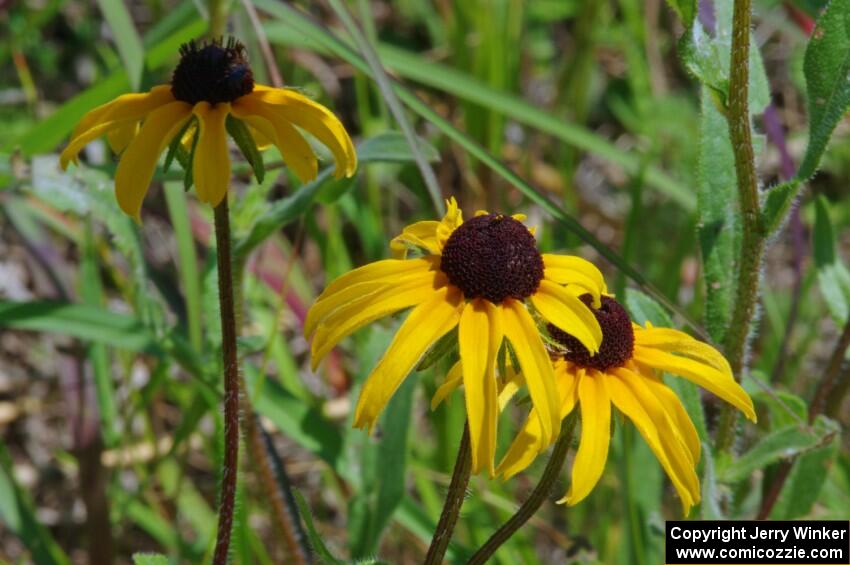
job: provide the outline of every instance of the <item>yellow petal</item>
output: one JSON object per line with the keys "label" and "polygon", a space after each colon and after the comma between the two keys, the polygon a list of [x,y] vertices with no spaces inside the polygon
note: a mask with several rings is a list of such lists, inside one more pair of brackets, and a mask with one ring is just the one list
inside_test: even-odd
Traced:
{"label": "yellow petal", "polygon": [[590,308],[578,298],[557,284],[544,279],[540,283],[538,289],[530,298],[535,307],[546,320],[577,339],[592,353],[598,352],[602,339],[602,331],[596,318]]}
{"label": "yellow petal", "polygon": [[[497,469],[496,473],[507,479],[527,468],[533,461],[547,446],[541,442],[540,421],[533,407],[524,425],[504,456]],[[568,368],[564,362],[555,365],[555,374],[561,402],[560,414],[562,419],[571,413],[577,401],[577,386],[584,372],[583,369],[572,370]]]}
{"label": "yellow petal", "polygon": [[399,329],[383,357],[367,379],[362,390],[355,412],[354,426],[359,428],[367,427],[371,430],[384,407],[404,379],[432,344],[457,325],[463,305],[462,295],[455,289],[444,287],[434,293],[430,299],[413,309],[408,317]]}
{"label": "yellow petal", "polygon": [[74,129],[66,149],[61,153],[60,164],[63,169],[67,167],[68,162],[75,159],[78,152],[89,142],[116,128],[127,127],[131,124],[137,123],[154,110],[174,101],[169,85],[154,87],[149,93],[136,93],[123,95],[92,110],[82,117],[80,121]]}
{"label": "yellow petal", "polygon": [[242,98],[254,98],[271,107],[270,111],[275,113],[285,120],[309,132],[328,148],[334,156],[336,164],[335,176],[338,178],[344,176],[349,177],[353,175],[357,165],[357,158],[353,143],[344,127],[337,117],[325,107],[292,90],[286,89],[262,89]]}
{"label": "yellow petal", "polygon": [[646,380],[623,368],[617,368],[607,381],[612,401],[636,426],[670,478],[680,497],[685,516],[692,506],[700,501],[699,480],[695,472],[695,463],[681,436],[673,426],[663,407],[645,384]]}
{"label": "yellow petal", "polygon": [[377,292],[391,292],[399,287],[398,285],[418,280],[426,284],[433,280],[434,274],[429,274],[427,263],[422,269],[406,271],[390,280],[384,279],[369,280],[345,286],[333,293],[324,295],[312,305],[307,314],[304,324],[304,335],[310,337],[318,325],[339,308],[345,307],[354,303]]}
{"label": "yellow petal", "polygon": [[756,421],[756,415],[751,398],[733,378],[731,373],[724,373],[709,365],[689,358],[675,355],[649,347],[636,345],[634,349],[633,359],[640,364],[676,375],[687,379],[713,393],[742,411],[749,420]]}
{"label": "yellow petal", "polygon": [[388,259],[370,263],[343,274],[332,281],[316,300],[321,301],[349,286],[364,282],[383,281],[390,284],[399,277],[406,276],[417,272],[422,273],[436,268],[434,260],[429,258],[416,258],[418,259],[404,260]]}
{"label": "yellow petal", "polygon": [[394,258],[399,259],[405,258],[409,247],[417,247],[425,249],[432,255],[439,255],[441,251],[436,235],[440,222],[436,221],[420,221],[408,226],[403,229],[402,233],[391,240],[390,245]]}
{"label": "yellow petal", "polygon": [[216,207],[226,196],[230,181],[231,171],[230,159],[227,144],[227,135],[225,122],[231,108],[229,103],[219,103],[213,106],[206,102],[200,102],[194,106],[194,113],[198,119],[199,128],[198,139],[193,164],[193,179],[199,199]]}
{"label": "yellow petal", "polygon": [[128,122],[107,132],[107,137],[110,147],[114,153],[119,154],[124,151],[129,144],[139,131],[139,122]]}
{"label": "yellow petal", "polygon": [[606,388],[606,378],[597,371],[588,371],[578,384],[578,393],[581,415],[581,438],[572,469],[572,479],[568,494],[558,502],[573,505],[587,497],[597,483],[603,472],[607,458],[610,440],[611,401]]}
{"label": "yellow petal", "polygon": [[683,404],[675,393],[663,383],[653,378],[643,377],[643,381],[656,397],[664,408],[672,422],[678,429],[695,463],[699,462],[701,455],[701,443],[698,433]]}
{"label": "yellow petal", "polygon": [[425,276],[397,286],[385,292],[371,294],[337,309],[320,323],[315,332],[312,342],[312,366],[314,370],[320,362],[340,340],[369,323],[403,309],[432,300],[435,293],[440,294],[440,287],[445,286],[437,282],[440,277],[434,275]]}
{"label": "yellow petal", "polygon": [[459,361],[455,363],[446,376],[444,381],[438,388],[431,400],[431,409],[434,410],[453,392],[462,384],[463,378],[462,363]]}
{"label": "yellow petal", "polygon": [[575,256],[552,254],[543,254],[544,270],[544,276],[561,284],[578,284],[592,287],[587,289],[594,297],[609,293],[603,275],[594,264],[580,257]]}
{"label": "yellow petal", "polygon": [[534,406],[541,421],[541,431],[544,445],[548,445],[553,441],[555,432],[560,426],[558,399],[551,362],[534,322],[523,303],[508,298],[502,303],[503,327],[504,334],[511,343],[518,359]]}
{"label": "yellow petal", "polygon": [[453,196],[446,201],[447,211],[441,221],[437,229],[437,242],[440,252],[453,231],[463,223],[463,219],[462,212]]}
{"label": "yellow petal", "polygon": [[507,373],[504,384],[499,391],[499,395],[498,399],[500,412],[504,410],[507,404],[525,384],[524,378],[520,372],[516,372],[512,367],[508,366],[507,369]]}
{"label": "yellow petal", "polygon": [[259,151],[265,151],[269,147],[274,144],[273,139],[268,137],[255,128],[248,126],[248,129],[253,139],[256,146]]}
{"label": "yellow petal", "polygon": [[191,106],[182,102],[172,102],[153,111],[144,122],[137,136],[132,140],[122,156],[116,171],[115,179],[116,195],[119,205],[125,213],[138,220],[142,201],[148,189],[159,156],[172,139],[180,130],[191,115]]}
{"label": "yellow petal", "polygon": [[303,184],[309,182],[316,178],[318,171],[318,166],[315,154],[309,144],[303,136],[289,121],[285,119],[268,104],[264,104],[256,98],[249,95],[237,99],[233,105],[234,116],[241,120],[270,140],[277,146],[283,160]]}
{"label": "yellow petal", "polygon": [[495,475],[494,462],[498,413],[497,386],[495,374],[495,361],[502,338],[500,310],[488,300],[478,299],[472,301],[464,308],[460,319],[458,336],[463,375],[467,413],[472,450],[472,472],[478,474],[486,464],[491,477]]}
{"label": "yellow petal", "polygon": [[653,327],[646,329],[639,326],[635,330],[635,344],[672,353],[677,353],[709,365],[719,371],[732,377],[731,367],[723,355],[713,347],[697,340],[684,332],[669,328],[657,328]]}

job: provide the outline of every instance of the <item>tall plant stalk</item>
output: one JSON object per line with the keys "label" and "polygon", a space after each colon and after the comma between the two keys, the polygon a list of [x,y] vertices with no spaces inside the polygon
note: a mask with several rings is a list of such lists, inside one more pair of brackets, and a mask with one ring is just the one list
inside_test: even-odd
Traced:
{"label": "tall plant stalk", "polygon": [[[742,235],[736,296],[732,314],[724,345],[725,353],[736,379],[740,380],[745,366],[747,343],[759,296],[760,272],[765,243],[765,235],[762,225],[749,110],[749,73],[751,21],[751,0],[735,0],[734,4],[729,91],[729,101],[727,116],[731,143],[734,149],[738,196],[742,225]],[[722,451],[728,449],[734,437],[736,414],[728,405],[724,405],[716,437],[717,448]]]}
{"label": "tall plant stalk", "polygon": [[425,559],[424,565],[437,565],[441,564],[453,534],[465,496],[471,470],[471,455],[469,425],[465,424],[450,484],[442,512]]}
{"label": "tall plant stalk", "polygon": [[574,415],[562,421],[561,430],[549,460],[540,480],[529,497],[520,507],[476,552],[468,561],[467,565],[484,565],[495,552],[500,547],[533,516],[550,494],[564,464],[572,439],[577,419]]}
{"label": "tall plant stalk", "polygon": [[228,202],[226,197],[214,210],[218,274],[219,297],[222,339],[222,360],[224,372],[224,454],[221,479],[220,501],[216,544],[213,559],[213,565],[226,565],[231,537],[237,483],[239,440],[239,374],[237,344],[237,321],[235,309]]}

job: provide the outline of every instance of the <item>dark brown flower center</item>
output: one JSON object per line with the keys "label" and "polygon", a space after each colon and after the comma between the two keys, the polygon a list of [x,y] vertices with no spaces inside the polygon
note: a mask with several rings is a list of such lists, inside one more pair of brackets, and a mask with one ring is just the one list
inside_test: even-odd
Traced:
{"label": "dark brown flower center", "polygon": [[229,38],[226,43],[221,39],[201,44],[191,41],[180,48],[181,59],[173,73],[171,82],[172,92],[175,98],[193,105],[202,101],[206,101],[213,105],[222,102],[231,102],[253,91],[254,87],[253,75],[247,57],[244,46],[233,38]]}
{"label": "dark brown flower center", "polygon": [[[602,371],[622,365],[632,357],[634,345],[634,332],[630,318],[626,311],[618,302],[611,298],[602,296],[600,308],[596,309],[591,308],[601,328],[603,337],[598,354],[593,355],[573,336],[550,324],[548,330],[551,337],[565,348],[564,358],[580,366],[592,368]],[[591,305],[591,295],[584,295],[580,298],[589,306]]]}
{"label": "dark brown flower center", "polygon": [[492,214],[475,217],[465,222],[450,235],[443,249],[441,259],[441,269],[448,277],[450,282],[461,289],[467,299],[484,298],[496,304],[500,303],[507,298],[523,299],[529,297],[536,291],[543,276],[543,262],[534,237],[523,224],[512,217]]}

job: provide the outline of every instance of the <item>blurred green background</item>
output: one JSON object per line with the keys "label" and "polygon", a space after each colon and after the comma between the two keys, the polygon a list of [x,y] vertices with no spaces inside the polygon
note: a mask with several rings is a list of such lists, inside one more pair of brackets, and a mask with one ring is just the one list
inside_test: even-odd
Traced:
{"label": "blurred green background", "polygon": [[[212,212],[183,190],[182,170],[158,171],[138,226],[119,212],[111,189],[115,161],[104,142],[91,144],[84,153],[85,166],[60,173],[57,153],[84,112],[120,94],[168,82],[181,43],[206,33],[204,2],[155,0],[0,0],[0,409],[0,559],[13,563],[128,562],[136,551],[164,552],[174,562],[201,562],[213,544],[221,437],[218,305],[211,235]],[[576,253],[597,262],[636,320],[669,323],[659,301],[677,305],[673,326],[685,328],[683,315],[703,324],[707,291],[700,237],[713,180],[735,173],[711,160],[705,97],[676,50],[684,26],[663,0],[468,0],[356,0],[348,6],[393,77],[443,194],[456,197],[467,215],[481,208],[528,215],[544,249]],[[326,282],[354,266],[388,256],[388,240],[413,221],[435,217],[432,201],[383,96],[332,7],[324,3],[235,0],[229,4],[229,31],[247,45],[258,82],[271,83],[273,67],[286,83],[322,101],[341,118],[357,143],[361,164],[355,179],[299,185],[272,149],[264,155],[269,173],[261,186],[237,165],[232,206],[238,255],[246,262],[244,326],[240,343],[250,396],[294,486],[305,496],[326,548],[345,561],[378,557],[389,563],[421,562],[440,510],[463,426],[464,408],[459,396],[432,413],[427,404],[447,369],[444,363],[412,375],[390,404],[378,435],[350,429],[351,409],[361,383],[391,338],[399,317],[357,333],[313,374],[300,328],[307,308]],[[850,220],[850,127],[841,122],[825,159],[784,229],[773,238],[764,265],[764,291],[758,327],[751,344],[753,376],[743,382],[759,408],[760,424],[745,426],[733,457],[705,457],[700,467],[705,501],[690,517],[754,517],[768,478],[783,458],[801,456],[772,517],[849,518],[850,454],[840,432],[850,421],[839,405],[837,419],[812,428],[800,424],[849,311],[850,277],[843,263]],[[660,467],[635,432],[618,418],[606,473],[591,497],[574,509],[548,504],[493,560],[497,563],[660,563],[665,519],[679,518],[679,505]],[[762,59],[771,108],[756,118],[759,175],[766,187],[790,176],[805,151],[808,134],[803,55],[820,2],[756,0],[753,36]],[[524,501],[545,463],[545,458],[508,483],[474,478],[448,558],[456,563],[477,547]],[[233,553],[237,563],[277,563],[286,559],[249,460],[243,459]],[[722,2],[700,2],[699,22],[719,39],[723,34]],[[684,387],[709,430],[720,403]],[[654,286],[642,288],[600,255],[611,249]],[[501,420],[502,450],[527,408],[521,406]],[[528,195],[534,191],[566,212],[560,219]],[[576,233],[572,217],[592,235]]]}

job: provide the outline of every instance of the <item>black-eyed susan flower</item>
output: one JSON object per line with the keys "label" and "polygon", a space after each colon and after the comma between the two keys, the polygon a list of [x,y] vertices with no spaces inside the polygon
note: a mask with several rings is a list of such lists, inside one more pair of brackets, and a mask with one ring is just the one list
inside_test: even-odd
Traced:
{"label": "black-eyed susan flower", "polygon": [[170,85],[158,85],[146,93],[125,94],[88,112],[73,131],[69,144],[61,154],[60,163],[64,170],[86,144],[105,135],[112,149],[121,156],[115,177],[116,194],[119,205],[126,214],[138,219],[141,206],[160,156],[169,145],[184,142],[190,150],[191,171],[198,198],[216,207],[226,195],[231,173],[227,136],[236,127],[245,127],[254,146],[276,145],[285,163],[303,183],[317,176],[317,159],[309,144],[296,127],[308,132],[330,149],[336,163],[335,176],[352,176],[356,166],[356,154],[350,138],[341,123],[328,109],[291,89],[272,88],[255,83],[243,45],[231,39],[226,43],[220,40],[199,44],[192,41],[180,48],[181,59],[174,71]]}
{"label": "black-eyed susan flower", "polygon": [[[355,411],[354,426],[372,428],[383,409],[403,380],[435,342],[456,327],[472,449],[473,471],[478,472],[485,468],[493,475],[498,406],[497,357],[506,339],[521,366],[535,411],[542,442],[548,445],[557,434],[560,418],[554,373],[533,312],[547,322],[572,333],[588,350],[597,352],[603,333],[589,308],[563,285],[575,286],[592,295],[597,303],[606,291],[601,273],[590,263],[577,257],[539,253],[534,236],[518,217],[482,213],[465,222],[453,198],[442,221],[421,221],[405,228],[390,244],[397,258],[375,262],[349,272],[334,280],[311,307],[305,322],[305,335],[312,336],[312,360],[314,368],[341,339],[367,324],[404,309],[413,308],[364,385]],[[417,258],[406,258],[410,247],[423,251]]]}
{"label": "black-eyed susan flower", "polygon": [[[680,497],[685,514],[700,501],[699,481],[695,469],[700,457],[700,441],[696,430],[679,398],[661,379],[659,372],[664,372],[690,380],[739,409],[750,421],[756,419],[752,400],[734,379],[728,362],[716,349],[678,330],[633,324],[625,309],[611,297],[603,296],[600,307],[593,310],[603,332],[603,340],[598,352],[592,353],[575,336],[550,325],[548,329],[551,340],[561,346],[553,355],[553,366],[560,399],[559,417],[566,418],[578,404],[581,416],[581,435],[578,449],[572,468],[572,479],[569,491],[559,502],[573,505],[584,499],[598,482],[606,463],[611,432],[612,405],[634,424],[661,464]],[[507,478],[526,468],[545,447],[537,415],[531,414],[501,462],[497,472]]]}

